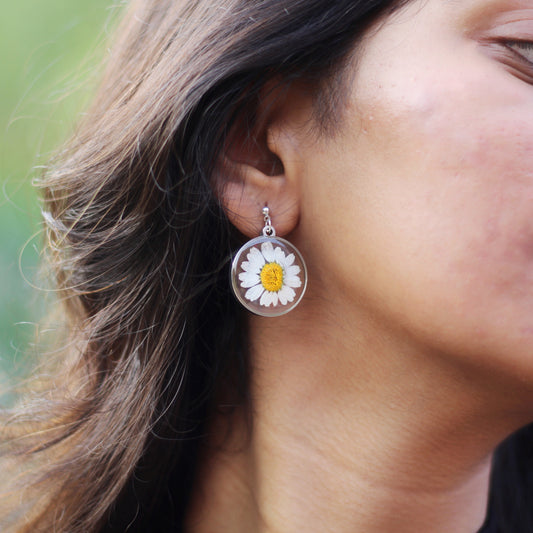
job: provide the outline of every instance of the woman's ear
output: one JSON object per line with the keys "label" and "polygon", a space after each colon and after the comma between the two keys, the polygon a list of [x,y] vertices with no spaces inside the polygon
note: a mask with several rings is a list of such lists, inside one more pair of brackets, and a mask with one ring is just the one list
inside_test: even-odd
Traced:
{"label": "woman's ear", "polygon": [[298,146],[298,136],[302,134],[301,120],[295,120],[294,107],[295,89],[269,86],[263,90],[260,96],[256,113],[257,120],[252,126],[245,118],[239,117],[232,127],[226,140],[224,149],[219,159],[215,173],[215,186],[229,220],[242,233],[250,238],[259,235],[263,226],[262,208],[269,206],[273,224],[279,237],[288,234],[297,226],[300,209],[300,185],[302,168]]}

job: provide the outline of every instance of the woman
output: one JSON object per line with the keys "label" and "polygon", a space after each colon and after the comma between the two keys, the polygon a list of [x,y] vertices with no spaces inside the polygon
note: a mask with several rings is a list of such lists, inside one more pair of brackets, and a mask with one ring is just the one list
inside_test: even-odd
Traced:
{"label": "woman", "polygon": [[[45,215],[62,298],[72,333],[50,395],[6,426],[8,464],[19,472],[4,508],[4,530],[24,531],[355,532],[533,532],[531,505],[531,430],[521,429],[533,420],[533,7],[528,0],[463,0],[218,1],[136,0],[128,8],[98,96],[72,142],[49,171],[45,181]],[[240,301],[230,293],[230,259],[243,246],[232,275]]]}

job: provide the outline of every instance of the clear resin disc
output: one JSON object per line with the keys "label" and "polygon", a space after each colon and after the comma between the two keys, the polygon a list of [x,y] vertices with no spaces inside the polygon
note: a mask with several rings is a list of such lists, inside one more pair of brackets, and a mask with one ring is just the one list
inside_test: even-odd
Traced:
{"label": "clear resin disc", "polygon": [[298,250],[286,240],[276,237],[260,236],[249,241],[239,249],[233,260],[231,272],[232,288],[237,298],[247,309],[256,314],[270,317],[282,315],[293,309],[300,301],[305,291],[307,282],[307,274],[304,261]]}

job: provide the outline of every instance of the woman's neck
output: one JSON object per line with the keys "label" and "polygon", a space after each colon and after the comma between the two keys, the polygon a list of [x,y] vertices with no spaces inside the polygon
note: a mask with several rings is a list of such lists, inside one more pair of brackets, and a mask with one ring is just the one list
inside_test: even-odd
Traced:
{"label": "woman's neck", "polygon": [[455,366],[435,355],[416,351],[391,337],[372,335],[370,324],[360,330],[366,334],[355,339],[340,331],[335,336],[331,328],[297,330],[308,321],[280,325],[274,320],[255,319],[252,323],[253,378],[251,388],[253,423],[251,428],[236,414],[230,420],[216,419],[212,435],[227,435],[225,423],[231,423],[232,437],[224,444],[214,439],[202,458],[187,527],[193,533],[228,531],[235,533],[292,532],[383,533],[387,532],[475,533],[483,523],[487,502],[491,454],[497,443],[521,423],[499,414],[495,400],[477,374]]}

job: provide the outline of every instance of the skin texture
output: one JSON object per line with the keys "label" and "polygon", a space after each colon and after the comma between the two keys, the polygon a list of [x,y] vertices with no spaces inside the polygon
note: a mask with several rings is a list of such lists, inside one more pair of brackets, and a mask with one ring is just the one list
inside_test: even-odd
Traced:
{"label": "skin texture", "polygon": [[[533,40],[533,7],[530,1],[492,0],[416,0],[369,31],[350,71],[343,119],[334,136],[317,136],[312,123],[312,104],[302,87],[293,87],[264,123],[265,147],[241,145],[227,153],[239,172],[225,176],[223,199],[233,222],[250,237],[260,234],[262,206],[268,203],[277,232],[298,246],[309,268],[309,289],[298,309],[280,318],[251,317],[252,394],[254,422],[249,436],[238,414],[231,421],[232,433],[223,450],[215,437],[207,450],[188,522],[190,532],[439,532],[474,533],[484,521],[491,453],[501,440],[533,418],[533,65],[519,55],[511,40]],[[275,176],[263,172],[257,161],[266,154],[279,159],[283,166]],[[223,434],[227,420],[218,417],[213,424],[213,435]]]}

